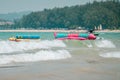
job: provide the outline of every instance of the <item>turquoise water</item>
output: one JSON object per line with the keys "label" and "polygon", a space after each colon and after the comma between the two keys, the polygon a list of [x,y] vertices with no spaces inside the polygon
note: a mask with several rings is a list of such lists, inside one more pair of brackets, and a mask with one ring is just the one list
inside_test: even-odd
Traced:
{"label": "turquoise water", "polygon": [[[83,41],[73,40],[63,40],[65,41],[59,40],[55,40],[53,34],[54,33],[48,32],[20,32],[0,32],[0,80],[119,80],[120,78],[120,33],[100,33],[99,37],[102,37],[95,40],[87,40]],[[39,35],[41,36],[41,40],[33,41],[23,41],[19,42],[9,41],[8,38],[12,36],[16,36],[17,35]]]}
{"label": "turquoise water", "polygon": [[[95,40],[77,41],[79,40],[64,40],[66,41],[56,40],[55,41],[54,36],[52,32],[0,32],[0,42],[1,46],[0,49],[0,63],[1,65],[6,64],[13,64],[13,62],[17,63],[24,62],[32,62],[41,61],[54,60],[58,60],[70,58],[78,51],[80,51],[82,53],[87,52],[88,54],[87,50],[89,50],[89,53],[94,53],[94,51],[97,51],[98,54],[99,52],[98,56],[105,57],[111,57],[120,58],[120,33],[99,33],[100,35],[98,36],[102,38],[101,39]],[[21,42],[8,41],[9,37],[15,36],[17,35],[40,35],[41,39],[42,40],[37,41]]]}
{"label": "turquoise water", "polygon": [[7,40],[9,40],[7,39],[13,36],[20,35],[39,35],[41,39],[48,39],[46,40],[54,39],[53,33],[49,32],[0,32],[0,39]]}

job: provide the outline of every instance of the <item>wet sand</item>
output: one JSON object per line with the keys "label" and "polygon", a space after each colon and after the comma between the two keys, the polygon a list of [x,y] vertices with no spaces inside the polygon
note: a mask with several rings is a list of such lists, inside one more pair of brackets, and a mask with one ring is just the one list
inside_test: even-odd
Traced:
{"label": "wet sand", "polygon": [[89,53],[89,51],[87,51],[83,50],[81,54],[80,50],[74,50],[70,52],[72,56],[72,57],[67,59],[61,60],[56,60],[44,61],[29,63],[22,63],[16,64],[13,62],[15,64],[7,65],[0,66],[0,80],[119,80],[120,78],[120,59],[116,58],[103,58],[98,55],[99,54],[97,50],[93,50],[93,53]]}

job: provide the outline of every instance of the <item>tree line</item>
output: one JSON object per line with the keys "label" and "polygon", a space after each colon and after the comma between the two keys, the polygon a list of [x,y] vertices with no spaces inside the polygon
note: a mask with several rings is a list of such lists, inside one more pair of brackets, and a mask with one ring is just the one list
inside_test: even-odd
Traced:
{"label": "tree line", "polygon": [[20,19],[18,20],[14,20],[14,22],[15,24],[11,26],[15,29],[23,28],[28,29],[75,29],[79,27],[81,27],[85,29],[92,29],[96,26],[102,25],[103,29],[120,29],[120,1],[118,0],[106,0],[108,1],[103,1],[99,2],[95,1],[92,3],[87,3],[84,5],[79,5],[68,7],[68,6],[61,8],[56,8],[56,7],[52,9],[45,9],[42,11],[32,12],[29,14],[24,16]]}

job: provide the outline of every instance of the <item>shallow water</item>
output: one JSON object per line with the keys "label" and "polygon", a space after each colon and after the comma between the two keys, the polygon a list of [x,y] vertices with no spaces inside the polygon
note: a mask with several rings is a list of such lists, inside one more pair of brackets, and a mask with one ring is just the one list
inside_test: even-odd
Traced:
{"label": "shallow water", "polygon": [[[103,39],[99,40],[89,41],[90,40],[85,41],[69,40],[62,41],[58,40],[54,40],[54,38],[53,33],[27,33],[29,32],[24,33],[16,32],[18,33],[8,32],[10,33],[4,32],[6,33],[0,33],[0,45],[1,43],[0,52],[0,80],[41,80],[39,79],[46,80],[119,80],[120,78],[120,51],[120,33],[100,33],[100,37]],[[20,42],[16,42],[8,41],[8,37],[18,35],[20,34],[27,34],[32,35],[36,34],[41,36],[41,40],[40,41]]]}

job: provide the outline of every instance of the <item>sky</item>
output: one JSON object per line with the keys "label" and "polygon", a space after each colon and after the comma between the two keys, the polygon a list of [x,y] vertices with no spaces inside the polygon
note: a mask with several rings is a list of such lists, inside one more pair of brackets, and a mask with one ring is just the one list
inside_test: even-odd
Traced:
{"label": "sky", "polygon": [[[44,8],[49,9],[51,9],[55,7],[60,7],[58,8],[67,6],[82,5],[88,3],[86,2],[91,2],[95,0],[92,0],[0,0],[0,13],[8,13],[15,12],[30,11],[40,11],[46,9]],[[100,0],[96,0],[97,1],[102,1]]]}

